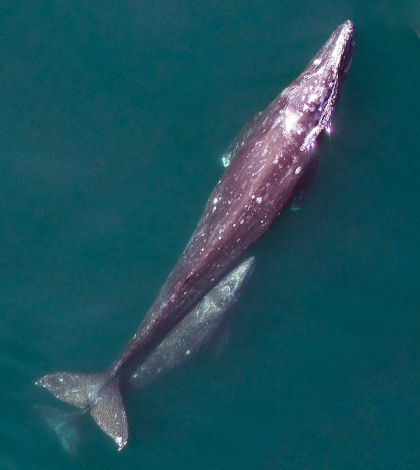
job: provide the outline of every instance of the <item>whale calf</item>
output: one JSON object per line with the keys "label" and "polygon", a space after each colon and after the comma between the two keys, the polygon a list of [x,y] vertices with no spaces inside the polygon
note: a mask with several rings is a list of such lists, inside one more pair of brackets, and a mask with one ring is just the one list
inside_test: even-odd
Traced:
{"label": "whale calf", "polygon": [[307,179],[307,171],[313,168],[317,153],[317,139],[324,129],[328,130],[339,92],[349,69],[355,45],[355,35],[352,21],[347,21],[336,29],[328,40],[297,78],[275,98],[273,102],[242,129],[225,154],[224,161],[227,168],[208,199],[205,209],[191,238],[150,309],[132,339],[110,367],[104,373],[88,374],[61,372],[45,376],[35,383],[46,388],[58,398],[78,407],[89,409],[91,415],[100,428],[114,440],[120,451],[128,441],[128,424],[121,394],[133,374],[170,332],[191,310],[232,268],[241,254],[262,236]]}
{"label": "whale calf", "polygon": [[227,318],[229,313],[237,301],[240,293],[252,272],[255,261],[255,257],[249,257],[225,276],[168,334],[158,346],[140,366],[132,374],[129,381],[130,388],[143,388],[161,376],[183,363],[192,358],[207,345],[217,341],[218,334],[222,335],[226,326]]}

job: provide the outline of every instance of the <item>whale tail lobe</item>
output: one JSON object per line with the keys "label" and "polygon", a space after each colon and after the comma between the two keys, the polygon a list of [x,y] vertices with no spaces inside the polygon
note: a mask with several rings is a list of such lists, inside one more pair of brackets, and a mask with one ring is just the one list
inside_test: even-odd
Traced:
{"label": "whale tail lobe", "polygon": [[120,451],[126,444],[128,439],[128,423],[120,389],[119,377],[115,377],[109,378],[105,373],[99,374],[89,374],[61,372],[45,376],[36,382],[36,385],[42,386],[48,390],[57,398],[79,408],[88,408],[92,417],[98,426],[109,436],[115,441]]}
{"label": "whale tail lobe", "polygon": [[38,414],[47,427],[52,431],[59,441],[62,447],[68,454],[76,459],[79,455],[80,435],[79,422],[87,410],[88,409],[82,409],[71,411],[65,411],[54,407],[41,405],[36,405],[35,409]]}

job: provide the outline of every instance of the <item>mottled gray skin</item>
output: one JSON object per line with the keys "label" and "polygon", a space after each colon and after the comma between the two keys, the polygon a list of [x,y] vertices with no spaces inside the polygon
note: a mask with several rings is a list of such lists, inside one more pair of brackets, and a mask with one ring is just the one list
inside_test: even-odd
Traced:
{"label": "mottled gray skin", "polygon": [[317,138],[324,129],[328,128],[340,88],[346,77],[353,53],[355,38],[352,22],[348,21],[339,27],[311,61],[302,74],[244,128],[229,148],[223,160],[230,164],[210,196],[203,214],[189,242],[137,332],[121,354],[105,373],[92,375],[59,373],[44,377],[37,382],[65,401],[81,407],[89,406],[91,415],[97,423],[122,449],[128,440],[128,427],[120,390],[137,367],[146,360],[147,356],[232,267],[238,257],[266,231],[293,195],[315,155]]}

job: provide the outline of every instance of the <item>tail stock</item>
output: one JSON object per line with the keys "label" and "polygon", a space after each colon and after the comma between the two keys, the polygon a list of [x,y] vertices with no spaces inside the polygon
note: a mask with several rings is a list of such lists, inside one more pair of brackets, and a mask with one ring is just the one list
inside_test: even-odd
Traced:
{"label": "tail stock", "polygon": [[122,399],[118,377],[114,377],[110,379],[104,374],[87,374],[61,372],[45,376],[36,382],[36,385],[42,386],[48,390],[57,398],[74,406],[81,408],[89,408],[91,416],[101,429],[117,443],[119,452],[126,445],[128,438],[128,427],[127,418]]}

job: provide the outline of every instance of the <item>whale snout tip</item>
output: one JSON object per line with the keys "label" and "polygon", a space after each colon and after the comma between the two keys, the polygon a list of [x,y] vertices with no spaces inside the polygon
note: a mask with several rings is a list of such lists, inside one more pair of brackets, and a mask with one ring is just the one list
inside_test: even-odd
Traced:
{"label": "whale snout tip", "polygon": [[342,25],[342,27],[348,29],[349,31],[353,31],[354,30],[354,26],[353,22],[349,19],[345,21]]}
{"label": "whale snout tip", "polygon": [[350,20],[346,20],[343,24],[338,27],[336,31],[337,35],[337,39],[341,38],[341,41],[353,48],[355,45],[356,41],[356,37],[354,25],[352,21]]}

